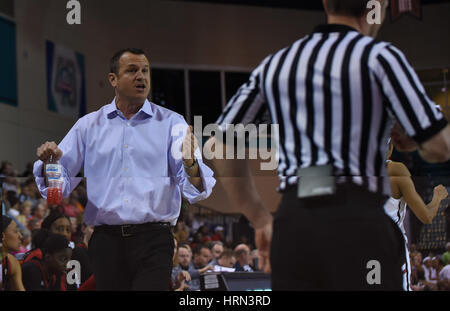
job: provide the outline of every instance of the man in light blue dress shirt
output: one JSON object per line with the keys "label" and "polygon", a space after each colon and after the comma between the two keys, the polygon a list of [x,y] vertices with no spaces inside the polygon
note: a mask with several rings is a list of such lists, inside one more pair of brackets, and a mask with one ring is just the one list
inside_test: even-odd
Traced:
{"label": "man in light blue dress shirt", "polygon": [[63,196],[67,197],[80,181],[76,176],[83,166],[86,180],[88,199],[84,217],[85,223],[96,227],[89,244],[89,248],[97,289],[114,290],[168,290],[172,266],[173,240],[169,225],[175,225],[181,209],[181,196],[185,197],[191,204],[207,198],[211,193],[215,183],[212,170],[204,164],[192,130],[181,115],[152,103],[147,100],[150,89],[150,63],[141,49],[127,49],[117,52],[111,60],[110,81],[115,90],[115,97],[112,103],[79,119],[59,145],[53,142],[47,142],[38,148],[37,153],[39,160],[34,163],[34,174],[41,194],[46,198],[47,186],[44,176],[45,164],[51,156],[59,160],[64,174]]}

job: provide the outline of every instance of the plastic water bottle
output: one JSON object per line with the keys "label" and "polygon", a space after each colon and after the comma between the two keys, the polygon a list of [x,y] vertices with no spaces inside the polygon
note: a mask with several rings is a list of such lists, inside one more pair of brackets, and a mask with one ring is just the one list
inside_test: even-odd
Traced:
{"label": "plastic water bottle", "polygon": [[51,156],[50,160],[46,163],[46,167],[45,171],[48,183],[48,187],[47,200],[48,205],[58,205],[62,204],[62,186],[63,184],[62,169],[61,165],[56,161],[53,160],[53,156]]}

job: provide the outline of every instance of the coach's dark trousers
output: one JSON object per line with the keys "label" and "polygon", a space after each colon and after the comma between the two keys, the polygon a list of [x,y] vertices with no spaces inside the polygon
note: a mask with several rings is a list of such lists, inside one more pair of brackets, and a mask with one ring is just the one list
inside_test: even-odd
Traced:
{"label": "coach's dark trousers", "polygon": [[174,248],[174,243],[169,225],[155,224],[147,224],[144,229],[133,231],[126,227],[124,231],[120,226],[105,226],[95,227],[93,235],[89,243],[89,253],[93,267],[95,281],[97,290],[135,290],[154,291],[169,290],[169,286],[172,267],[172,263]]}
{"label": "coach's dark trousers", "polygon": [[293,187],[286,190],[274,219],[274,224],[271,254],[272,274],[272,289],[277,290],[402,290],[402,274],[401,267],[404,261],[404,241],[401,232],[397,226],[384,212],[383,206],[387,198],[370,192],[362,187],[350,183],[342,185],[338,185],[336,195],[304,199],[297,199],[297,188]]}

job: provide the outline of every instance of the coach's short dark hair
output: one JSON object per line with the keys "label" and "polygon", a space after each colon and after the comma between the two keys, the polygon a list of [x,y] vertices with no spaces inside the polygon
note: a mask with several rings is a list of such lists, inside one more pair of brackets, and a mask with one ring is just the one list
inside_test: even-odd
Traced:
{"label": "coach's short dark hair", "polygon": [[334,14],[352,16],[359,17],[363,15],[367,8],[367,1],[363,0],[327,0],[327,6],[328,12]]}
{"label": "coach's short dark hair", "polygon": [[119,65],[119,61],[121,57],[123,54],[128,52],[132,54],[139,55],[145,55],[145,53],[142,49],[134,48],[127,48],[117,51],[111,59],[110,62],[110,73],[113,73],[118,74]]}

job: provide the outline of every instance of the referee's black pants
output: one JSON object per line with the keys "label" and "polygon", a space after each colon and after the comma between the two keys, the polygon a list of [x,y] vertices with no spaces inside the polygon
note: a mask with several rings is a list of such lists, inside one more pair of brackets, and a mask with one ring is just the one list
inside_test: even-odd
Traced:
{"label": "referee's black pants", "polygon": [[[338,185],[336,195],[304,199],[297,199],[297,187],[289,188],[285,193],[274,219],[271,255],[272,273],[272,290],[402,290],[402,274],[401,267],[404,261],[404,241],[401,232],[395,223],[384,212],[383,206],[387,198],[370,192],[364,188],[348,183],[343,185]],[[372,259],[380,263],[378,268],[369,263]]]}
{"label": "referee's black pants", "polygon": [[142,232],[136,233],[129,236],[123,236],[122,232],[119,227],[113,226],[106,226],[96,227],[92,236],[89,242],[89,254],[91,259],[96,287],[97,290],[127,290],[150,291],[165,291],[169,290],[174,248],[174,242],[169,225],[152,224]]}

